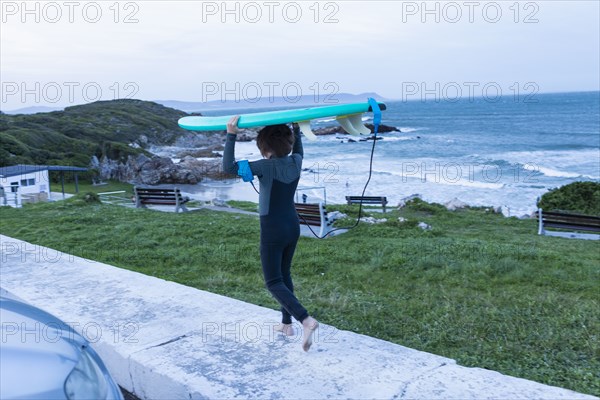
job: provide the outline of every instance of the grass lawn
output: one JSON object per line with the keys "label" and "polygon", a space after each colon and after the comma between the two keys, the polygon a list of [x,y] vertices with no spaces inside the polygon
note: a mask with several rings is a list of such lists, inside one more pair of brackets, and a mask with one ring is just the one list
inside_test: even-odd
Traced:
{"label": "grass lawn", "polygon": [[[107,181],[106,184],[93,186],[90,181],[80,180],[78,183],[79,193],[87,193],[89,192],[98,193],[120,191],[126,191],[129,196],[133,196],[133,185],[126,183],[115,181]],[[65,189],[65,193],[75,194],[76,192],[74,182],[65,182],[64,185]],[[60,182],[51,182],[51,188],[53,192],[61,192],[62,188]]]}
{"label": "grass lawn", "polygon": [[[400,211],[371,214],[377,218],[387,217],[388,222],[376,225],[363,224],[340,236],[321,240],[301,237],[294,261],[293,274],[298,297],[315,317],[338,328],[373,336],[413,348],[456,359],[461,365],[481,367],[516,376],[600,396],[600,242],[537,236],[536,221],[507,218],[479,208],[450,212],[440,206],[416,203]],[[77,255],[276,309],[277,305],[263,286],[258,249],[259,227],[257,217],[204,210],[181,214],[86,203],[78,197],[64,202],[27,205],[21,209],[0,208],[0,233]],[[355,217],[357,207],[328,205],[328,211],[339,210]],[[433,228],[426,231],[416,226],[422,220]],[[234,203],[240,207],[256,210],[256,204]],[[349,225],[354,222],[350,217],[339,225]],[[398,222],[401,215],[407,222]]]}

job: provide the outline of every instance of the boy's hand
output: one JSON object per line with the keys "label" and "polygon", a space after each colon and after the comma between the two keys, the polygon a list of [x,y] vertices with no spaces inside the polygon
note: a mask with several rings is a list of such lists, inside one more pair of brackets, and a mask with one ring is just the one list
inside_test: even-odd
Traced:
{"label": "boy's hand", "polygon": [[237,126],[240,116],[238,115],[236,116],[234,116],[228,121],[227,126],[227,133],[236,134],[240,131],[239,130]]}

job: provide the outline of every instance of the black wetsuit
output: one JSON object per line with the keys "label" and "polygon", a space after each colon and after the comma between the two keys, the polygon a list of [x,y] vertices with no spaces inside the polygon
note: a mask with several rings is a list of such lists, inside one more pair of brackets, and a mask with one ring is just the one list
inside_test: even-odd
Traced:
{"label": "black wetsuit", "polygon": [[[251,173],[259,178],[260,186],[259,204],[260,226],[260,252],[264,278],[267,288],[282,307],[282,322],[287,324],[291,323],[291,315],[300,322],[308,317],[308,313],[295,296],[291,274],[291,263],[300,233],[298,216],[294,204],[294,197],[300,176],[302,166],[303,150],[299,129],[294,129],[295,141],[291,155],[249,162]],[[227,134],[223,160],[223,168],[226,173],[237,174],[238,166],[234,159],[234,153],[236,134]]]}

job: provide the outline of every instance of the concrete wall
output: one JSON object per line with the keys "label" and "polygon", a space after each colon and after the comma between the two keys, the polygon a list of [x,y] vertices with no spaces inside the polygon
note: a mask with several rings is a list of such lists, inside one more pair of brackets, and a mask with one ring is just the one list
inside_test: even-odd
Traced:
{"label": "concrete wall", "polygon": [[0,235],[2,289],[63,319],[89,340],[101,356],[119,384],[142,399],[278,399],[282,398],[307,399],[473,399],[598,399],[590,396],[478,368],[467,368],[456,364],[454,360],[322,324],[318,328],[313,346],[307,354],[301,350],[301,332],[292,337],[282,337],[271,330],[281,316],[277,311],[72,255]]}

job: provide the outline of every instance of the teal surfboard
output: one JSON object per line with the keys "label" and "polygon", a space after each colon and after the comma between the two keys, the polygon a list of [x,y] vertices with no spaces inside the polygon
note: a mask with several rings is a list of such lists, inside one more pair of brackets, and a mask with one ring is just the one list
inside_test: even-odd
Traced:
{"label": "teal surfboard", "polygon": [[[317,139],[310,127],[310,120],[328,117],[335,117],[345,131],[353,135],[368,134],[372,132],[362,124],[362,113],[373,112],[368,102],[355,103],[287,110],[272,111],[246,114],[241,114],[238,124],[238,128],[247,128],[292,123],[298,123],[302,132],[310,139]],[[178,122],[180,127],[188,130],[199,131],[205,131],[226,130],[226,124],[231,119],[232,115],[214,117],[194,116],[182,117]],[[381,110],[385,110],[387,106],[383,103],[378,103]]]}

